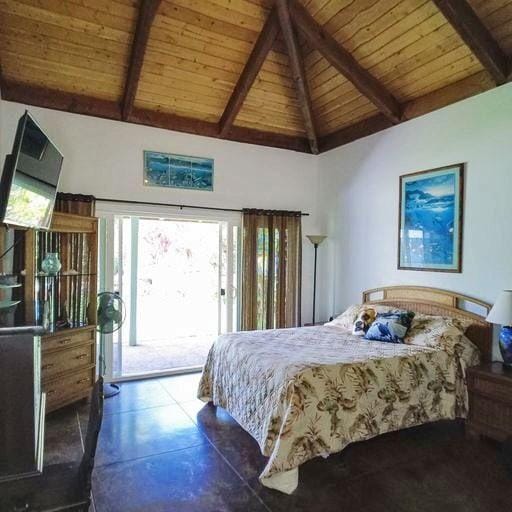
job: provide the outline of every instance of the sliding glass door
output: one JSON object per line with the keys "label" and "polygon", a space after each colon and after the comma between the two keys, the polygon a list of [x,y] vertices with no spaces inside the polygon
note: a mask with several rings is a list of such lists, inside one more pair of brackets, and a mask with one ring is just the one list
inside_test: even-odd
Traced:
{"label": "sliding glass door", "polygon": [[101,276],[101,289],[119,294],[125,305],[125,319],[120,329],[111,335],[103,335],[107,377],[115,379],[144,375],[196,369],[204,364],[209,349],[218,334],[238,329],[238,275],[239,217],[229,218],[111,214],[102,216],[101,224],[103,261]]}

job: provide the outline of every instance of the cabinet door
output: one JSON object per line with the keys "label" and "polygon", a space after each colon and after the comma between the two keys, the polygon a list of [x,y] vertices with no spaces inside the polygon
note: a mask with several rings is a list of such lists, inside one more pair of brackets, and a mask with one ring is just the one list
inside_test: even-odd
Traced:
{"label": "cabinet door", "polygon": [[39,355],[39,341],[29,334],[10,336],[0,336],[0,408],[0,480],[5,479],[35,474],[39,472],[42,464],[42,439],[39,433],[41,429],[39,411],[40,398],[39,369],[40,362]]}

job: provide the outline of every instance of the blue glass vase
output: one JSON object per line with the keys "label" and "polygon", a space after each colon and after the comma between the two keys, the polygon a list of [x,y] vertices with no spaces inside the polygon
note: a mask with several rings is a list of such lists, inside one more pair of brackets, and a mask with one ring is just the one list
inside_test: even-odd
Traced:
{"label": "blue glass vase", "polygon": [[58,256],[58,253],[48,252],[45,257],[41,263],[41,270],[50,276],[54,276],[60,271],[61,267],[61,263]]}
{"label": "blue glass vase", "polygon": [[504,364],[512,369],[512,327],[508,326],[503,326],[500,331],[499,344],[500,350],[503,360]]}

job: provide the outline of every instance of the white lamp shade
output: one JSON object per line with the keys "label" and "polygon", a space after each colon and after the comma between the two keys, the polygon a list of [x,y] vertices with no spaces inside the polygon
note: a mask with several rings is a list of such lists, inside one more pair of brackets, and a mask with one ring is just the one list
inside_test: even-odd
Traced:
{"label": "white lamp shade", "polygon": [[492,323],[497,324],[508,326],[512,326],[512,290],[505,290],[501,292],[492,308],[487,317],[487,321]]}
{"label": "white lamp shade", "polygon": [[306,236],[312,244],[321,244],[324,239],[328,237],[324,235],[306,235]]}

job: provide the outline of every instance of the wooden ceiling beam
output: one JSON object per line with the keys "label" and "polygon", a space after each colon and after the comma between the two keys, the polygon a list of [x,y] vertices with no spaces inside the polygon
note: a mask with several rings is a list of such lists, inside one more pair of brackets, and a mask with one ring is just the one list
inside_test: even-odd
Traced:
{"label": "wooden ceiling beam", "polygon": [[[215,138],[220,138],[218,123],[209,122],[198,119],[188,118],[169,113],[135,107],[128,121],[132,123],[161,128],[179,132],[204,136]],[[297,137],[271,132],[262,131],[244,127],[237,126],[233,126],[223,139],[233,141],[292,150],[307,153],[311,152],[309,147],[308,140],[303,137]]]}
{"label": "wooden ceiling beam", "polygon": [[244,101],[258,74],[260,69],[275,41],[279,30],[279,22],[275,8],[270,13],[257,40],[245,66],[233,91],[219,122],[220,137],[224,137],[229,133],[238,113],[243,105]]}
{"label": "wooden ceiling beam", "polygon": [[1,62],[0,63],[0,99],[3,99],[3,92],[2,94],[3,86],[3,81],[4,83],[3,74],[3,70]]}
{"label": "wooden ceiling beam", "polygon": [[284,39],[288,54],[294,82],[296,89],[300,108],[304,121],[307,135],[310,145],[313,154],[319,154],[318,143],[314,121],[311,98],[309,92],[304,66],[303,60],[288,6],[288,0],[276,0],[277,11],[282,34]]}
{"label": "wooden ceiling beam", "polygon": [[357,62],[351,54],[346,50],[327,32],[323,28],[297,0],[290,0],[289,7],[291,16],[296,26],[300,30],[311,46],[322,54],[325,59],[344,76],[383,113],[387,117],[394,123],[401,122],[402,110],[401,105],[385,87]]}
{"label": "wooden ceiling beam", "polygon": [[509,60],[489,31],[466,0],[433,0],[436,5],[469,48],[495,80],[496,84],[500,85],[506,82],[511,71]]}
{"label": "wooden ceiling beam", "polygon": [[2,83],[2,99],[8,101],[74,113],[115,120],[122,120],[121,108],[119,103],[107,100],[36,86],[15,82],[10,80],[4,79]]}
{"label": "wooden ceiling beam", "polygon": [[380,113],[349,126],[336,131],[325,136],[320,139],[319,144],[320,152],[324,152],[344,145],[359,139],[381,131],[394,125],[393,122],[388,119],[384,114]]}
{"label": "wooden ceiling beam", "polygon": [[[120,121],[123,121],[121,105],[117,102],[45,88],[4,80],[2,84],[2,99],[23,104]],[[127,122],[209,137],[219,138],[219,124],[151,110],[133,107]],[[274,147],[307,153],[311,153],[308,141],[305,137],[297,137],[234,126],[224,138],[232,141]]]}
{"label": "wooden ceiling beam", "polygon": [[134,104],[139,82],[148,40],[151,27],[157,11],[162,0],[141,0],[140,8],[133,40],[130,61],[125,84],[122,106],[122,115],[125,120],[129,117]]}
{"label": "wooden ceiling beam", "polygon": [[412,100],[405,104],[404,109],[404,120],[409,120],[434,111],[476,95],[497,87],[493,78],[487,71],[483,70],[475,74],[460,80],[456,82]]}
{"label": "wooden ceiling beam", "polygon": [[[416,118],[462,100],[494,88],[496,84],[490,74],[486,71],[482,71],[447,86],[410,101],[404,105],[404,121]],[[322,137],[319,141],[320,152],[324,152],[344,145],[354,141],[381,131],[394,125],[382,114],[371,117]]]}

